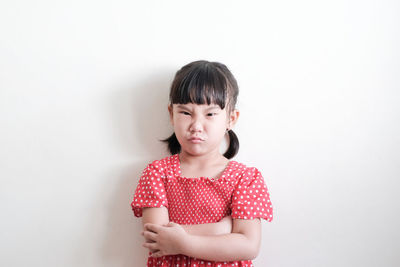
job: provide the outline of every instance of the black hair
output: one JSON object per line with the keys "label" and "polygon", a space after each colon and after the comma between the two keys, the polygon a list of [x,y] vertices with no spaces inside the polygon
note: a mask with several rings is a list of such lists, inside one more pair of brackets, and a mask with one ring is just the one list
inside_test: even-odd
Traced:
{"label": "black hair", "polygon": [[[189,103],[200,104],[216,104],[222,109],[226,108],[229,115],[235,108],[239,91],[237,81],[229,70],[224,64],[217,62],[211,62],[203,60],[199,60],[190,63],[182,67],[176,74],[171,86],[169,95],[170,105],[175,104],[185,104]],[[229,159],[233,158],[238,153],[239,147],[239,141],[233,130],[228,130],[229,140],[229,147],[223,156]],[[166,143],[171,154],[176,154],[181,151],[181,147],[174,132],[170,137],[162,141]]]}

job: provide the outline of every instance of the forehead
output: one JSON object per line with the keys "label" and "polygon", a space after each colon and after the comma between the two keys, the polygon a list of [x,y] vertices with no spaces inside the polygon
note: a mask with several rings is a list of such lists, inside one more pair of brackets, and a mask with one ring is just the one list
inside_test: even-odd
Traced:
{"label": "forehead", "polygon": [[189,103],[185,104],[173,104],[173,107],[179,109],[189,109],[194,110],[192,109],[205,110],[210,110],[217,109],[221,110],[220,106],[216,104],[202,104]]}

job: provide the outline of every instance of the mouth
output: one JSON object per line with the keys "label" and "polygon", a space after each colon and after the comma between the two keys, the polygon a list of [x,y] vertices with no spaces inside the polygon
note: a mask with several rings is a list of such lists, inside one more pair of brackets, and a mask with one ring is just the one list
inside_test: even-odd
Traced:
{"label": "mouth", "polygon": [[188,139],[190,141],[188,142],[196,143],[200,143],[204,141],[204,139],[197,137],[193,137]]}

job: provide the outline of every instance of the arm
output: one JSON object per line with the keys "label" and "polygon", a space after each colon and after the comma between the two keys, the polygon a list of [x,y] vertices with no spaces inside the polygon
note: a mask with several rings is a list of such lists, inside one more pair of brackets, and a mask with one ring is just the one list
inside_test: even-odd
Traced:
{"label": "arm", "polygon": [[[143,208],[142,213],[142,222],[143,228],[146,223],[152,223],[158,225],[167,225],[169,222],[169,218],[168,211],[166,207],[160,207],[158,208]],[[145,242],[150,243],[154,242],[144,236]],[[150,249],[150,253],[151,251],[153,253],[158,251],[155,249]]]}
{"label": "arm", "polygon": [[143,208],[142,215],[142,223],[143,227],[146,223],[151,223],[159,225],[166,225],[169,223],[169,219],[168,210],[166,207],[160,207],[158,208]]}
{"label": "arm", "polygon": [[219,236],[213,236],[209,237],[205,236],[191,236],[182,253],[190,256],[207,260],[220,261],[250,260],[254,259],[258,254],[260,245],[261,227],[260,219],[248,220],[235,219],[233,223],[233,229],[232,233]]}
{"label": "arm", "polygon": [[199,224],[193,225],[180,225],[184,228],[185,232],[191,235],[207,236],[220,235],[227,234],[232,232],[232,221],[231,216],[227,216],[218,222],[214,223]]}
{"label": "arm", "polygon": [[[224,218],[220,221],[216,223],[212,223],[192,225],[181,225],[188,234],[195,235],[219,235],[229,233],[231,233],[232,229],[232,220],[230,216]],[[149,223],[166,226],[169,222],[168,210],[164,206],[159,208],[143,208],[143,216],[142,221],[143,227],[147,223]]]}
{"label": "arm", "polygon": [[233,233],[216,236],[201,236],[188,234],[182,227],[174,223],[170,223],[165,227],[153,224],[145,224],[146,230],[143,235],[153,243],[148,242],[143,245],[150,249],[157,250],[152,257],[157,257],[166,255],[181,254],[206,260],[220,261],[250,260],[255,258],[258,254],[260,246],[261,226],[260,219],[248,220],[235,219],[233,222]]}

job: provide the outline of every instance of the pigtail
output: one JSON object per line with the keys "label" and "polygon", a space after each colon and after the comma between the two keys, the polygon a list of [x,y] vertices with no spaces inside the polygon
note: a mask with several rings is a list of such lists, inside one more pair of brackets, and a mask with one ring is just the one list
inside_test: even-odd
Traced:
{"label": "pigtail", "polygon": [[[222,155],[228,159],[234,158],[233,157],[238,153],[239,147],[239,141],[237,135],[232,131],[234,130],[230,130],[228,131],[229,139],[229,145],[227,151]],[[162,140],[160,140],[168,145],[168,149],[169,151],[172,155],[180,153],[181,149],[181,147],[176,137],[175,133],[174,132],[171,136],[166,139]]]}
{"label": "pigtail", "polygon": [[166,139],[160,141],[167,143],[169,152],[173,155],[176,154],[177,154],[181,151],[181,147],[176,137],[175,133],[174,132],[171,136]]}
{"label": "pigtail", "polygon": [[227,150],[224,154],[224,157],[228,158],[226,159],[230,159],[232,158],[238,153],[239,147],[239,142],[238,138],[234,132],[232,131],[234,130],[230,130],[228,131],[229,139],[229,146]]}

